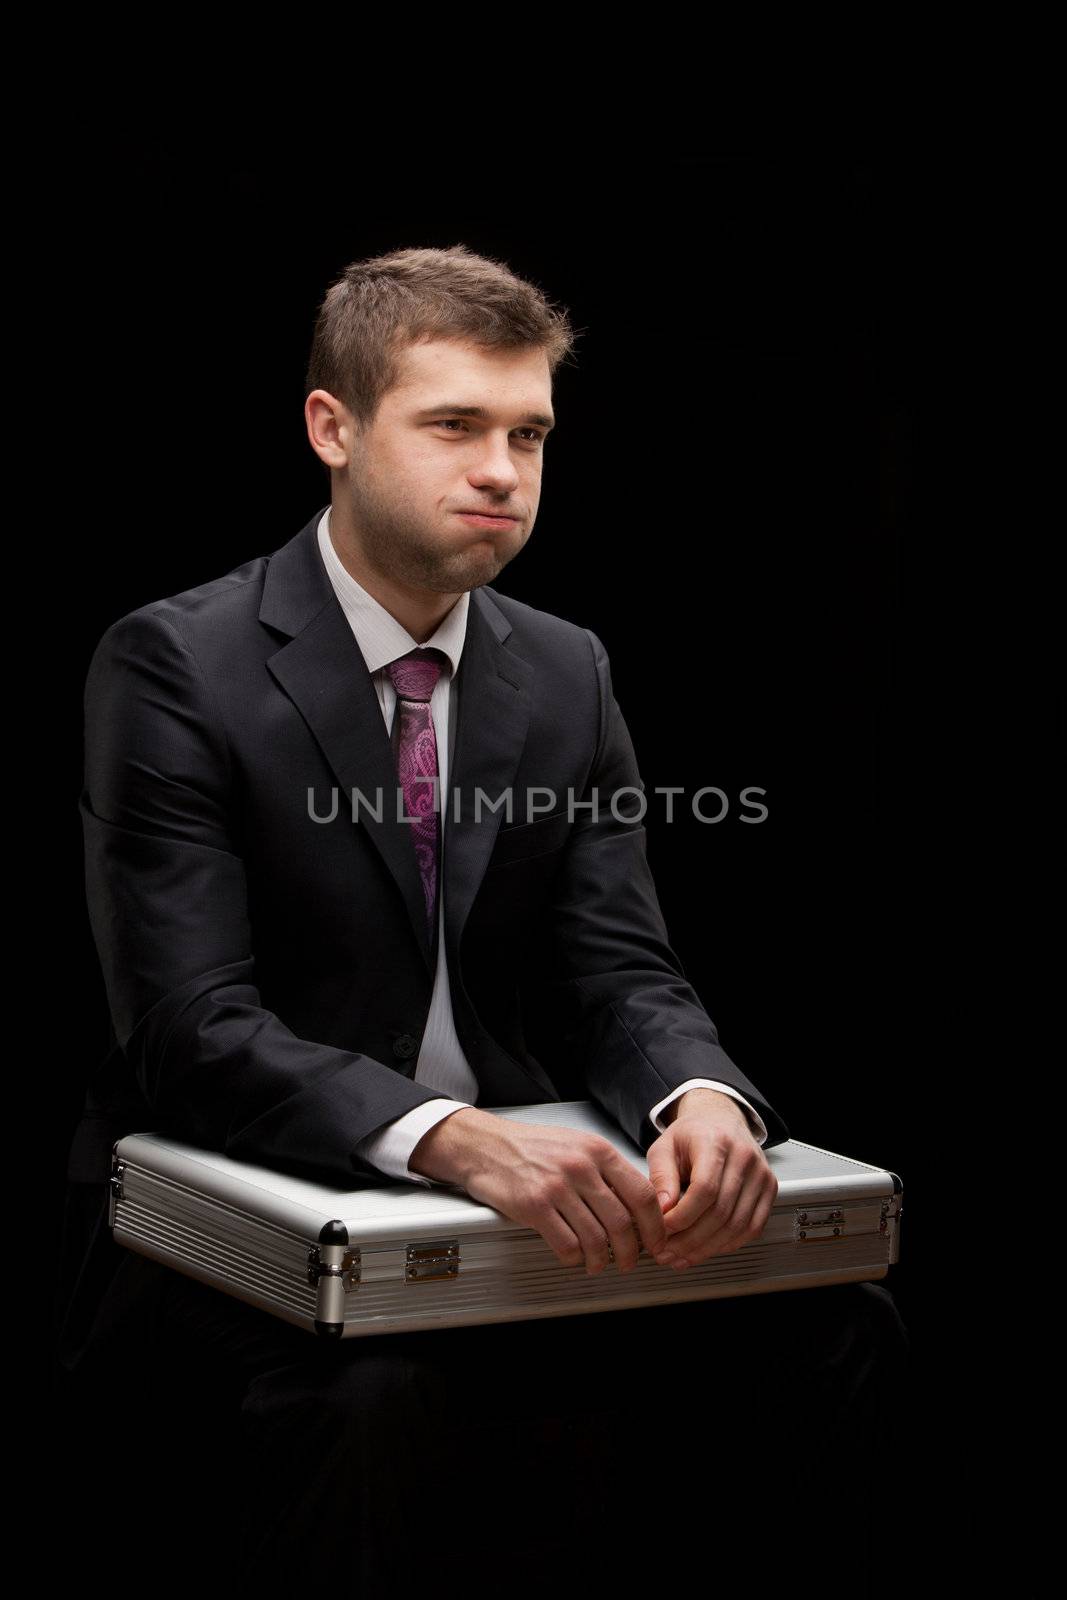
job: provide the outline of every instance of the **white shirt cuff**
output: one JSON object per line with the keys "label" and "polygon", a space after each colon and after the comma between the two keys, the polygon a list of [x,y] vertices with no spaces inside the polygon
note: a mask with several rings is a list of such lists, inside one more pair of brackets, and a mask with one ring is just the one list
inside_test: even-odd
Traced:
{"label": "white shirt cuff", "polygon": [[440,1182],[409,1170],[409,1159],[419,1141],[428,1130],[449,1115],[468,1106],[468,1102],[441,1098],[427,1101],[402,1115],[357,1143],[355,1150],[358,1155],[390,1177],[431,1187]]}
{"label": "white shirt cuff", "polygon": [[661,1133],[665,1132],[667,1125],[659,1118],[662,1111],[675,1100],[690,1089],[700,1087],[712,1089],[730,1096],[738,1101],[745,1108],[751,1130],[758,1143],[762,1146],[768,1137],[768,1131],[761,1117],[738,1090],[730,1085],[714,1080],[698,1078],[686,1081],[654,1106],[649,1113],[649,1117],[654,1127]]}

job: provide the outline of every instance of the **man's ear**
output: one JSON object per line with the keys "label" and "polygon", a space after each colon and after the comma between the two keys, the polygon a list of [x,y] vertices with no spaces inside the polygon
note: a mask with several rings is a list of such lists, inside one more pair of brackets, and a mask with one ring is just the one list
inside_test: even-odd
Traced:
{"label": "man's ear", "polygon": [[342,402],[325,390],[316,388],[306,398],[304,408],[305,422],[309,444],[328,470],[345,470],[348,462],[346,439],[350,441],[357,431],[354,420]]}

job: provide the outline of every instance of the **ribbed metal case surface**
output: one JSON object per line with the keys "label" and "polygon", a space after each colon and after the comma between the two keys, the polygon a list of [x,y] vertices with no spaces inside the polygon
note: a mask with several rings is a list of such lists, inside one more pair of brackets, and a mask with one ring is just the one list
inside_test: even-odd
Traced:
{"label": "ribbed metal case surface", "polygon": [[[117,1242],[311,1331],[334,1338],[563,1315],[883,1278],[898,1255],[901,1182],[893,1173],[793,1139],[765,1153],[780,1185],[775,1207],[759,1240],[680,1273],[659,1265],[643,1250],[635,1271],[587,1274],[584,1264],[563,1266],[539,1234],[514,1222],[453,1186],[430,1189],[385,1178],[350,1190],[334,1189],[145,1132],[125,1136],[114,1145],[110,1222]],[[646,1156],[590,1101],[482,1108],[514,1120],[569,1126],[603,1136],[647,1176]]]}

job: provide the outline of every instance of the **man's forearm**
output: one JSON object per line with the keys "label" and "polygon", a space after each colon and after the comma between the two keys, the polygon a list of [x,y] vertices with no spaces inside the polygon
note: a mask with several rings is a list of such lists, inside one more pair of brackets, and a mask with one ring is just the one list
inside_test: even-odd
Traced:
{"label": "man's forearm", "polygon": [[700,1114],[710,1107],[725,1114],[726,1107],[730,1108],[738,1121],[751,1131],[751,1125],[744,1108],[734,1097],[716,1090],[701,1087],[688,1090],[661,1112],[663,1120],[669,1124],[679,1118],[693,1113]]}
{"label": "man's forearm", "polygon": [[473,1106],[469,1106],[446,1116],[426,1132],[414,1147],[408,1161],[409,1171],[437,1181],[465,1186],[471,1174],[484,1158],[501,1133],[500,1119],[490,1113]]}
{"label": "man's forearm", "polygon": [[[494,1148],[499,1147],[502,1131],[500,1119],[476,1107],[465,1107],[446,1116],[426,1132],[412,1150],[408,1163],[411,1172],[437,1181],[465,1186],[472,1172],[485,1164]],[[702,1087],[688,1090],[669,1105],[661,1115],[668,1124],[679,1116],[705,1113],[711,1104],[717,1114],[732,1115],[751,1133],[751,1126],[743,1106],[730,1095]]]}

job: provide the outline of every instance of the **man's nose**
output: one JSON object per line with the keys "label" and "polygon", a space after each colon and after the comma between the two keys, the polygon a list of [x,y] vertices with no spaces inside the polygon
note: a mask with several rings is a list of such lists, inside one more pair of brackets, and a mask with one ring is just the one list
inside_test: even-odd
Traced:
{"label": "man's nose", "polygon": [[518,486],[520,479],[510,451],[508,438],[486,435],[480,442],[475,459],[468,472],[468,481],[474,486],[494,487],[501,491],[510,491]]}

